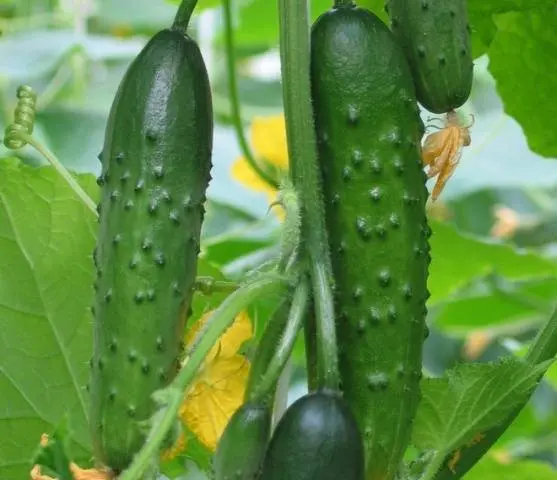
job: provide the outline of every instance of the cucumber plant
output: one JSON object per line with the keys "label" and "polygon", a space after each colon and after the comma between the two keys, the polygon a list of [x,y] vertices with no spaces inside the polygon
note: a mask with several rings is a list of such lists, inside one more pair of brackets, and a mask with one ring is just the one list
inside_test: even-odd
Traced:
{"label": "cucumber plant", "polygon": [[368,480],[394,478],[409,441],[413,419],[420,399],[419,383],[422,373],[422,345],[426,331],[425,323],[429,256],[428,238],[430,233],[425,213],[427,194],[420,156],[420,142],[423,132],[410,71],[401,48],[388,28],[370,11],[348,4],[332,9],[317,19],[312,30],[311,61],[311,81],[320,168],[323,181],[325,212],[333,262],[340,368],[344,397],[352,409],[364,438]]}
{"label": "cucumber plant", "polygon": [[91,365],[91,431],[97,460],[117,472],[126,468],[146,438],[138,422],[147,420],[155,411],[151,393],[169,384],[180,367],[181,342],[184,323],[190,311],[204,209],[205,194],[210,178],[213,124],[210,88],[206,68],[198,46],[185,32],[190,12],[180,11],[173,26],[154,35],[128,69],[119,87],[110,112],[103,149],[101,154],[102,172],[98,182],[101,187],[100,224],[95,259],[97,270],[94,334],[94,353]]}

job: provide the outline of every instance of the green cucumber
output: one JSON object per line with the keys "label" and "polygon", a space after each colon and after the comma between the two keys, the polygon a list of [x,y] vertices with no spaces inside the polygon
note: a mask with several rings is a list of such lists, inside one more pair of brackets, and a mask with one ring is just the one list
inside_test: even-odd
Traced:
{"label": "green cucumber", "polygon": [[210,179],[213,123],[210,88],[206,68],[197,44],[178,29],[165,29],[155,35],[132,63],[121,82],[110,112],[101,159],[103,171],[98,181],[102,188],[100,207],[100,226],[95,257],[97,268],[94,346],[92,365],[90,422],[96,459],[116,472],[125,469],[144,440],[144,433],[139,424],[153,414],[152,392],[168,384],[178,371],[185,320],[189,314],[195,281],[206,190]]}
{"label": "green cucumber", "polygon": [[364,480],[364,461],[361,435],[352,414],[340,396],[334,392],[318,391],[300,398],[289,407],[277,425],[264,460],[261,478],[265,480]]}
{"label": "green cucumber", "polygon": [[335,8],[319,17],[312,28],[311,79],[319,162],[322,175],[326,221],[332,257],[340,370],[344,397],[353,411],[365,441],[367,480],[393,479],[409,441],[413,420],[420,398],[419,384],[422,370],[422,347],[426,329],[425,325],[429,255],[428,238],[430,234],[425,212],[427,194],[420,153],[420,143],[423,132],[410,71],[401,48],[388,28],[369,10],[349,6]]}
{"label": "green cucumber", "polygon": [[213,462],[215,480],[253,480],[259,475],[270,435],[272,415],[270,406],[257,402],[248,402],[241,406],[230,419],[219,441]]}
{"label": "green cucumber", "polygon": [[387,0],[387,8],[391,21],[391,29],[401,44],[411,68],[416,88],[417,99],[425,108],[433,113],[444,113],[464,105],[470,94],[473,80],[473,62],[467,11],[467,0]]}

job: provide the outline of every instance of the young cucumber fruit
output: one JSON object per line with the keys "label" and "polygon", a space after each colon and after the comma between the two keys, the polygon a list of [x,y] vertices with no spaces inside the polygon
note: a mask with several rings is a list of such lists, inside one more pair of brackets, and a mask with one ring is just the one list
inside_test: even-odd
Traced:
{"label": "young cucumber fruit", "polygon": [[467,10],[467,0],[387,0],[387,8],[391,21],[391,29],[402,46],[412,71],[418,101],[428,110],[434,113],[444,113],[461,106],[470,96],[473,78],[473,64]]}
{"label": "young cucumber fruit", "polygon": [[364,480],[364,459],[361,435],[350,410],[338,394],[324,391],[319,391],[300,398],[289,407],[279,422],[272,438],[264,460],[261,478],[265,480]]}
{"label": "young cucumber fruit", "polygon": [[213,466],[216,480],[253,480],[258,478],[270,435],[272,415],[270,407],[262,403],[254,402],[248,402],[241,406],[234,414],[229,421],[220,440],[215,453]]}
{"label": "young cucumber fruit", "polygon": [[144,441],[144,434],[138,422],[148,419],[153,412],[152,392],[168,384],[178,370],[181,341],[193,293],[204,208],[205,194],[210,178],[213,124],[210,87],[204,62],[198,47],[193,40],[178,31],[167,29],[156,33],[132,63],[121,82],[110,112],[102,154],[100,224],[95,259],[97,271],[94,335],[94,353],[92,364],[90,423],[96,460],[118,472],[125,468]]}
{"label": "young cucumber fruit", "polygon": [[426,329],[425,324],[429,254],[428,238],[430,234],[425,212],[427,194],[420,154],[420,140],[423,133],[410,72],[402,51],[389,29],[372,12],[356,7],[339,7],[320,16],[312,28],[311,70],[312,91],[320,168],[322,172],[326,220],[333,265],[340,370],[344,397],[353,411],[365,441],[367,480],[388,480],[394,477],[407,446],[420,395],[422,347]]}

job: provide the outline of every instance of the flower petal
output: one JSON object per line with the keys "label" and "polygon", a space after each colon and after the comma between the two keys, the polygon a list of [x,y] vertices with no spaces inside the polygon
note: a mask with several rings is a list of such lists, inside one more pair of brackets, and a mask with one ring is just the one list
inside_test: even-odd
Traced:
{"label": "flower petal", "polygon": [[284,115],[280,115],[265,117],[257,117],[253,119],[251,127],[251,138],[255,154],[257,158],[262,158],[271,164],[285,170],[288,168],[288,156],[285,121]]}
{"label": "flower petal", "polygon": [[196,383],[183,404],[180,411],[180,416],[182,420],[188,427],[207,448],[214,450],[231,416],[243,403],[246,381],[249,371],[250,365],[247,359],[240,355],[227,358],[218,358],[205,371],[202,378]]}

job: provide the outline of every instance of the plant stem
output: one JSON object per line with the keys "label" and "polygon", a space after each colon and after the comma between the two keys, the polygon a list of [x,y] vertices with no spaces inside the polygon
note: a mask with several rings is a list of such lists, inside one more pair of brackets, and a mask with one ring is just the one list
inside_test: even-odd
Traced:
{"label": "plant stem", "polygon": [[60,162],[55,155],[51,152],[31,135],[22,132],[17,135],[21,140],[30,145],[38,151],[54,168],[63,178],[89,210],[98,218],[98,214],[96,208],[96,204],[82,188],[64,166]]}
{"label": "plant stem", "polygon": [[248,400],[257,402],[264,398],[269,396],[275,389],[277,381],[282,371],[292,352],[296,338],[307,310],[309,299],[309,283],[306,278],[302,278],[295,291],[293,296],[292,303],[286,324],[278,343],[274,349],[274,354],[263,376],[259,379],[258,383],[249,394]]}
{"label": "plant stem", "polygon": [[332,291],[333,278],[326,229],[325,229],[322,191],[318,167],[310,85],[310,38],[307,0],[279,0],[280,45],[283,93],[291,177],[298,194],[302,208],[302,220],[303,254],[308,257],[316,312],[317,345],[319,364],[319,387],[338,390],[339,380],[334,310]]}
{"label": "plant stem", "polygon": [[206,295],[210,295],[217,292],[233,292],[239,287],[238,283],[228,281],[216,280],[212,277],[206,276],[197,276],[195,283],[195,290]]}
{"label": "plant stem", "polygon": [[249,165],[256,173],[263,180],[274,189],[278,189],[278,183],[256,160],[249,146],[245,136],[241,117],[239,96],[237,84],[236,59],[233,34],[232,13],[231,0],[222,0],[224,13],[225,40],[227,71],[228,88],[230,100],[231,113],[233,124],[239,145],[245,158]]}
{"label": "plant stem", "polygon": [[175,17],[172,25],[172,29],[182,32],[185,35],[192,15],[197,3],[197,0],[182,0]]}
{"label": "plant stem", "polygon": [[184,394],[211,349],[221,336],[231,325],[237,315],[255,300],[261,296],[273,293],[283,293],[289,287],[285,277],[267,274],[259,277],[235,291],[218,307],[204,326],[198,333],[187,355],[186,361],[181,371],[170,385],[162,391],[167,393],[168,402],[156,418],[151,431],[144,445],[136,455],[131,465],[119,476],[117,480],[139,480],[159,452],[161,444],[175,421],[179,409],[184,399]]}
{"label": "plant stem", "polygon": [[353,6],[355,5],[355,2],[352,0],[335,0],[334,3],[334,7],[336,8],[340,7]]}
{"label": "plant stem", "polygon": [[[461,456],[454,469],[454,472],[449,469],[447,465],[450,456],[444,457],[436,468],[440,471],[435,471],[433,476],[424,476],[422,480],[430,479],[441,480],[455,480],[460,478],[464,475],[478,462],[514,421],[525,405],[525,403],[515,409],[507,418],[504,422],[486,432],[482,432],[484,436],[481,441],[474,445],[461,450]],[[528,350],[525,357],[525,361],[533,366],[552,359],[557,355],[557,307],[555,307],[547,322],[540,330],[538,334]]]}

